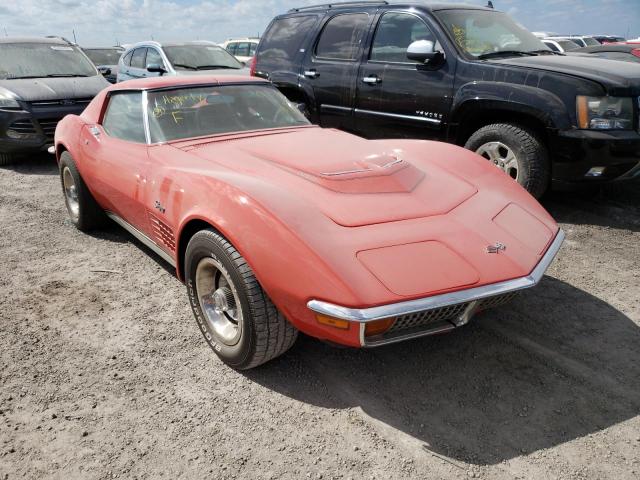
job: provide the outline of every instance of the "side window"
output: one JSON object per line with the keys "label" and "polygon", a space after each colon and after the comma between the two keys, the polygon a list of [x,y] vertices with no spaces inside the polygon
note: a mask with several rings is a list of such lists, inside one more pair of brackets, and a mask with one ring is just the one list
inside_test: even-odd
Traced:
{"label": "side window", "polygon": [[162,58],[159,52],[154,48],[149,48],[147,49],[146,60],[146,67],[150,66],[151,65],[159,65],[164,68],[164,63]]}
{"label": "side window", "polygon": [[250,45],[249,56],[253,56],[255,55],[256,49],[258,44],[256,43],[251,43]]}
{"label": "side window", "polygon": [[102,123],[102,126],[107,134],[112,137],[136,143],[146,143],[142,106],[142,94],[139,92],[129,92],[125,93],[117,93],[111,95]]}
{"label": "side window", "polygon": [[129,66],[131,65],[131,60],[133,52],[134,51],[129,51],[131,52],[127,53],[123,60],[124,65]]}
{"label": "side window", "polygon": [[552,50],[552,51],[559,52],[559,50],[557,46],[552,42],[545,42],[547,41],[543,42],[546,46]]}
{"label": "side window", "polygon": [[260,52],[258,57],[260,62],[270,63],[280,65],[286,65],[292,63],[300,49],[304,40],[317,21],[317,16],[296,16],[294,17],[288,17],[275,20],[265,35]]}
{"label": "side window", "polygon": [[234,43],[229,43],[226,47],[226,49],[230,54],[235,55],[236,53],[237,43],[233,42]]}
{"label": "side window", "polygon": [[408,46],[412,43],[419,40],[428,40],[436,43],[436,40],[431,31],[421,19],[413,15],[402,13],[391,12],[383,15],[378,23],[369,59],[375,61],[401,63],[415,63],[407,58],[406,53]]}
{"label": "side window", "polygon": [[147,48],[139,48],[134,50],[131,60],[131,67],[138,68],[145,68],[146,64],[145,65],[145,60]]}
{"label": "side window", "polygon": [[242,56],[249,56],[249,44],[248,42],[244,42],[242,43],[238,43],[237,45],[237,49],[235,55]]}
{"label": "side window", "polygon": [[315,53],[318,58],[346,60],[355,60],[366,28],[369,21],[368,14],[347,14],[335,16],[326,23],[317,44]]}

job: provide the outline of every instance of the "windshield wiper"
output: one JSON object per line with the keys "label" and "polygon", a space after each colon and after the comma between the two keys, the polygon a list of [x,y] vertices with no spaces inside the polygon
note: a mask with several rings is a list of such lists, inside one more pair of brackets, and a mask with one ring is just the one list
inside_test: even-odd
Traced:
{"label": "windshield wiper", "polygon": [[196,67],[194,67],[198,70],[221,69],[240,69],[240,67],[236,67],[224,65],[200,65]]}
{"label": "windshield wiper", "polygon": [[511,55],[530,56],[537,56],[538,53],[523,51],[509,50],[505,50],[501,51],[498,51],[482,54],[477,57],[479,59],[484,59],[491,58],[495,56]]}
{"label": "windshield wiper", "polygon": [[44,75],[39,75],[17,76],[10,76],[5,78],[9,80],[16,79],[27,79],[48,78],[56,78],[61,77],[59,78],[76,77],[86,77],[89,75],[79,74],[48,74]]}
{"label": "windshield wiper", "polygon": [[552,50],[544,49],[539,49],[541,50],[536,50],[530,51],[527,53],[544,54],[549,54],[565,56],[565,54],[560,52],[557,52]]}
{"label": "windshield wiper", "polygon": [[176,67],[184,68],[192,70],[198,70],[198,67],[197,67],[190,65],[175,63],[174,62],[173,66]]}

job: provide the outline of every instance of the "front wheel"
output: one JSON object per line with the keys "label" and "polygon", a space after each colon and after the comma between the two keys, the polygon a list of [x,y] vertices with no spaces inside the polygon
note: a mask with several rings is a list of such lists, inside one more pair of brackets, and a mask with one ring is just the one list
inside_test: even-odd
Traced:
{"label": "front wheel", "polygon": [[187,288],[191,306],[197,322],[207,342],[223,362],[236,369],[243,370],[258,366],[286,352],[294,343],[297,337],[297,330],[285,319],[262,289],[250,267],[236,249],[222,236],[213,230],[207,229],[197,233],[189,240],[185,256],[185,269]]}
{"label": "front wheel", "polygon": [[540,198],[548,188],[550,172],[548,153],[541,139],[533,131],[518,125],[509,123],[487,125],[476,131],[466,142],[465,148],[473,151],[491,162],[530,192],[535,198]]}
{"label": "front wheel", "polygon": [[61,154],[59,166],[61,183],[68,214],[73,224],[80,230],[85,232],[103,226],[106,220],[106,216],[101,208],[97,203],[81,177],[73,159],[69,152],[66,151]]}

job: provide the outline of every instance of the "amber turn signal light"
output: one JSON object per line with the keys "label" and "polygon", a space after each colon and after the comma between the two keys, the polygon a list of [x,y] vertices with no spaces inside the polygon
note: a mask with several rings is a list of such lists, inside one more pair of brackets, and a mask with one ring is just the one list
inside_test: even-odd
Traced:
{"label": "amber turn signal light", "polygon": [[365,336],[372,336],[382,334],[390,329],[396,320],[393,316],[392,318],[387,318],[366,323],[365,326]]}
{"label": "amber turn signal light", "polygon": [[350,321],[335,318],[319,314],[317,314],[316,319],[318,323],[340,329],[348,330],[350,326]]}

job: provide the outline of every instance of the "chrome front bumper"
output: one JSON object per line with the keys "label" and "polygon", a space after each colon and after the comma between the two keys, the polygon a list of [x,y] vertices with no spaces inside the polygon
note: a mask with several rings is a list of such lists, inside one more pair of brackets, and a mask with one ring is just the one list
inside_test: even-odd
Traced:
{"label": "chrome front bumper", "polygon": [[[537,285],[555,257],[565,238],[564,232],[560,229],[546,253],[530,274],[524,277],[464,290],[408,301],[362,309],[354,309],[316,300],[312,300],[307,303],[308,308],[318,313],[332,317],[358,323],[360,330],[360,342],[363,347],[377,346],[417,337],[445,332],[466,324],[477,311],[504,303],[512,298],[519,291]],[[364,337],[366,323],[396,316],[396,322],[390,330],[384,334],[373,337]],[[403,328],[395,328],[400,320]]]}

